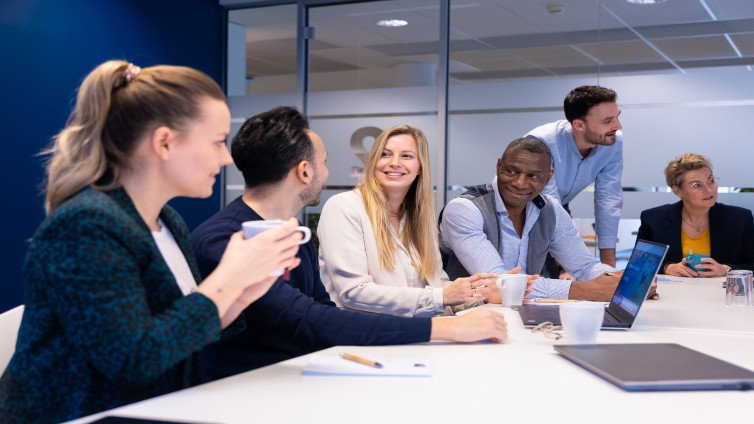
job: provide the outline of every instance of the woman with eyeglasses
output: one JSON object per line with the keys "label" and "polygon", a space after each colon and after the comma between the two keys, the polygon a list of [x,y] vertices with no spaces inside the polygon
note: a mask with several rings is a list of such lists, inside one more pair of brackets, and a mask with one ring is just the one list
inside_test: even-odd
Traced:
{"label": "woman with eyeglasses", "polygon": [[[730,269],[743,269],[754,270],[754,219],[750,210],[734,206],[717,203],[718,178],[713,175],[712,167],[708,158],[697,154],[687,153],[680,156],[670,162],[665,170],[666,183],[681,200],[677,203],[660,206],[642,212],[638,238],[668,244],[670,247],[662,267],[664,274],[686,277],[715,277],[724,276]],[[710,255],[700,259],[700,263],[695,265],[696,271],[689,266],[686,257],[690,254]]]}

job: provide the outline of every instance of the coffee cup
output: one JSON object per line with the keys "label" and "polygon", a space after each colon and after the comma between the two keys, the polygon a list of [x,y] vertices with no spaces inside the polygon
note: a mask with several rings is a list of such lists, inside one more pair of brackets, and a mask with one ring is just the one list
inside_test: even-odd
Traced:
{"label": "coffee cup", "polygon": [[701,268],[697,269],[696,266],[701,264],[705,264],[707,263],[701,260],[703,258],[708,258],[711,256],[707,254],[690,254],[686,256],[686,260],[687,266],[696,272],[707,271]]}
{"label": "coffee cup", "polygon": [[559,308],[561,322],[565,336],[564,341],[569,344],[591,344],[595,343],[604,319],[604,304],[599,302],[594,302],[578,301],[580,302],[562,303]]}
{"label": "coffee cup", "polygon": [[[259,220],[255,221],[247,221],[242,223],[242,227],[244,238],[247,239],[251,238],[267,230],[278,227],[286,223],[286,221],[280,220]],[[311,230],[305,226],[299,226],[294,229],[303,233],[303,239],[298,243],[301,244],[307,243],[311,238]],[[283,269],[277,269],[270,275],[275,276],[283,275],[284,271]]]}
{"label": "coffee cup", "polygon": [[509,307],[515,305],[522,305],[524,294],[526,290],[529,277],[527,274],[500,274],[496,280],[496,285],[500,293],[502,305]]}

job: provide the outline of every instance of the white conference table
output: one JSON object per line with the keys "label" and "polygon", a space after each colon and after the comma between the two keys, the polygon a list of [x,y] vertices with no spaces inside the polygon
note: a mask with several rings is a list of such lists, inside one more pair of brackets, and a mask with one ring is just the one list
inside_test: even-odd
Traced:
{"label": "white conference table", "polygon": [[[341,377],[303,376],[302,371],[308,360],[308,355],[211,383],[112,410],[105,414],[191,422],[218,423],[320,423],[416,423],[502,422],[515,419],[565,423],[578,422],[634,423],[671,421],[678,423],[749,422],[754,415],[754,391],[644,392],[626,392],[564,359],[553,350],[554,341],[524,328],[516,312],[500,306],[484,305],[503,312],[509,325],[509,339],[503,344],[484,343],[468,344],[436,343],[381,347],[335,347],[316,353],[334,355],[346,351],[372,358],[421,358],[432,364],[433,376],[428,378],[386,377]],[[660,301],[645,301],[634,328],[629,331],[601,331],[598,343],[677,343],[754,370],[754,307],[725,306],[722,279],[683,279],[672,277],[676,282],[659,282]],[[87,423],[103,415],[95,415],[73,422]]]}

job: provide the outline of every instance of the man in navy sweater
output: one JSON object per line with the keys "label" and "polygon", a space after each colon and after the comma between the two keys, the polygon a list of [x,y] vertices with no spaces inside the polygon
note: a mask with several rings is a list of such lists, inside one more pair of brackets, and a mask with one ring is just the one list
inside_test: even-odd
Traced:
{"label": "man in navy sweater", "polygon": [[[316,253],[310,240],[299,248],[300,265],[291,270],[287,280],[280,278],[266,294],[247,308],[242,314],[245,326],[242,331],[207,347],[203,355],[210,379],[217,379],[257,368],[336,345],[388,345],[421,342],[437,339],[467,342],[488,339],[502,341],[508,336],[502,314],[483,309],[455,318],[405,318],[342,310],[334,305],[320,280]],[[297,214],[304,206],[316,205],[328,175],[325,146],[319,136],[308,128],[308,122],[295,108],[278,107],[248,119],[233,140],[231,150],[234,161],[245,179],[245,192],[194,230],[191,239],[201,273],[206,276],[216,267],[232,234],[241,230],[242,222],[266,219],[286,219]]]}

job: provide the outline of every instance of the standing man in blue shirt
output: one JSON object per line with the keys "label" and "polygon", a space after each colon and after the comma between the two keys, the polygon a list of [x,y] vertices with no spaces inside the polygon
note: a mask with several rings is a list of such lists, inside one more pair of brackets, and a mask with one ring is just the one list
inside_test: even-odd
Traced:
{"label": "standing man in blue shirt", "polygon": [[526,134],[544,142],[550,149],[553,160],[554,176],[544,189],[542,193],[555,197],[568,211],[568,204],[589,185],[594,183],[594,210],[598,246],[601,262],[612,266],[616,264],[616,250],[618,226],[623,202],[621,180],[623,168],[623,137],[619,117],[621,110],[617,103],[617,94],[613,90],[598,86],[583,86],[573,89],[564,100],[565,120],[560,120],[537,127]]}
{"label": "standing man in blue shirt", "polygon": [[[331,300],[320,278],[317,256],[311,241],[300,246],[297,256],[301,261],[299,266],[291,270],[289,279],[279,278],[269,291],[240,314],[246,325],[239,334],[230,335],[204,349],[203,355],[209,377],[215,379],[250,370],[336,345],[388,345],[423,342],[435,339],[466,342],[490,339],[502,341],[508,336],[502,314],[481,308],[459,317],[405,318],[384,314],[374,314],[338,309]],[[200,272],[206,276],[217,266],[232,235],[240,230],[244,221],[268,219],[287,219],[298,214],[303,207],[317,204],[328,175],[325,147],[320,137],[308,128],[308,121],[294,108],[278,107],[247,119],[232,142],[231,154],[245,181],[245,192],[194,230],[191,239]]]}

